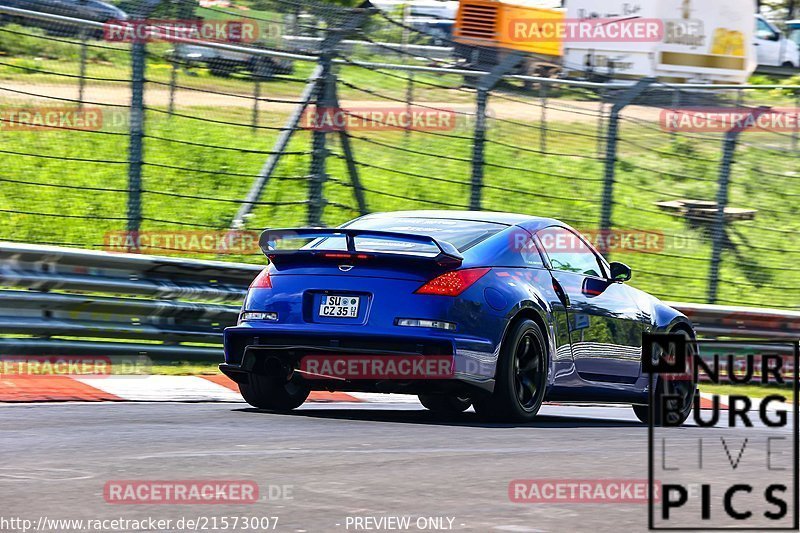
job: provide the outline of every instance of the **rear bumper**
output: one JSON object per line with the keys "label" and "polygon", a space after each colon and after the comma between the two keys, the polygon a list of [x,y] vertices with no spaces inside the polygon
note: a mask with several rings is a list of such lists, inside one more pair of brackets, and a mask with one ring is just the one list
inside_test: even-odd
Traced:
{"label": "rear bumper", "polygon": [[[451,389],[476,388],[491,392],[494,386],[494,376],[498,351],[491,341],[455,335],[444,335],[429,330],[410,328],[409,335],[397,335],[396,331],[353,334],[335,327],[323,328],[318,324],[308,327],[254,327],[246,324],[226,329],[224,334],[225,363],[220,365],[221,371],[239,383],[246,382],[248,374],[264,372],[265,360],[279,360],[293,378],[304,379],[313,389],[326,390],[394,392],[439,392]],[[299,368],[302,356],[320,354],[343,355],[367,355],[376,357],[398,355],[425,356],[452,356],[454,371],[451,379],[411,380],[375,379],[339,380],[314,379],[292,371]]]}

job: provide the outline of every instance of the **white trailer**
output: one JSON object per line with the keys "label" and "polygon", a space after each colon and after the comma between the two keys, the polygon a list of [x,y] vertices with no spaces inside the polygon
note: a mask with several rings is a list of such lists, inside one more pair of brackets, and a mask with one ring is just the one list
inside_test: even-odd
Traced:
{"label": "white trailer", "polygon": [[755,0],[612,0],[601,2],[594,0],[566,0],[566,16],[568,20],[595,18],[606,19],[654,19],[663,24],[663,39],[651,42],[605,42],[601,43],[563,42],[563,68],[567,75],[581,76],[588,69],[599,75],[608,75],[618,78],[655,77],[663,81],[713,83],[745,83],[756,68],[757,56],[754,44],[754,16],[756,9]]}

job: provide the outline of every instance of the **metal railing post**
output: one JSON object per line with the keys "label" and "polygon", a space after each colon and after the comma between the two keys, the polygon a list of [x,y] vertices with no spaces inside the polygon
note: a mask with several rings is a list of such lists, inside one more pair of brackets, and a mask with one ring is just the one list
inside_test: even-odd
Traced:
{"label": "metal railing post", "polygon": [[481,211],[481,203],[483,180],[484,149],[486,128],[486,110],[488,98],[488,89],[480,86],[477,91],[476,108],[476,117],[473,142],[472,165],[471,190],[470,199],[470,209],[474,211]]}
{"label": "metal railing post", "polygon": [[512,53],[507,56],[491,70],[490,74],[480,79],[477,86],[476,109],[476,119],[473,139],[471,188],[470,195],[470,209],[476,211],[482,210],[483,169],[484,165],[484,148],[486,137],[486,115],[489,92],[503,76],[512,70],[522,61],[523,57],[520,53]]}
{"label": "metal railing post", "polygon": [[261,82],[258,78],[255,80],[254,93],[254,100],[252,112],[251,123],[251,127],[253,130],[257,130],[259,119],[259,103],[261,95]]}
{"label": "metal railing post", "polygon": [[169,94],[168,113],[169,117],[173,115],[177,81],[177,70],[178,72],[177,64],[175,58],[171,62],[170,85]]}
{"label": "metal railing post", "polygon": [[[133,238],[129,242],[137,242],[142,220],[141,192],[142,188],[143,145],[145,118],[144,95],[146,68],[146,43],[142,40],[136,39],[131,47],[132,59],[131,96],[129,138],[127,228],[128,232]],[[163,0],[144,0],[137,8],[137,12],[132,16],[136,20],[146,20]]]}
{"label": "metal railing post", "polygon": [[129,233],[134,235],[134,240],[140,229],[142,217],[141,198],[141,182],[143,155],[144,118],[144,96],[146,49],[144,42],[135,42],[132,47],[132,67],[131,100],[129,138],[128,202],[127,214],[128,220],[127,228]]}
{"label": "metal railing post", "polygon": [[[325,202],[324,195],[324,184],[327,178],[326,171],[326,165],[327,151],[325,126],[313,128],[312,137],[311,172],[308,185],[308,225],[313,227],[321,224]],[[331,51],[323,50],[320,59],[321,72],[316,86],[316,111],[317,115],[333,112],[335,107],[332,85],[335,81],[331,79],[332,73]]]}
{"label": "metal railing post", "polygon": [[540,82],[540,89],[539,87],[541,109],[540,126],[540,150],[543,154],[547,149],[547,100],[548,96],[547,91],[547,84],[543,82]]}
{"label": "metal railing post", "polygon": [[608,131],[606,149],[604,177],[600,223],[600,233],[603,237],[600,241],[599,252],[608,253],[604,245],[607,240],[605,237],[612,227],[613,195],[615,176],[619,127],[619,116],[621,111],[645,91],[653,82],[653,78],[643,78],[619,97],[612,107],[608,121]]}
{"label": "metal railing post", "polygon": [[80,31],[80,38],[81,42],[80,55],[79,78],[79,89],[78,102],[79,108],[83,108],[85,91],[87,58],[87,50],[88,30],[83,27]]}
{"label": "metal railing post", "polygon": [[[798,148],[798,136],[800,133],[800,124],[797,124],[795,128],[792,133],[792,150],[797,152]],[[800,109],[800,91],[795,91],[796,109]]]}
{"label": "metal railing post", "polygon": [[720,166],[716,202],[716,211],[712,231],[712,251],[709,272],[707,303],[716,303],[718,297],[719,277],[723,249],[727,240],[725,226],[725,212],[728,203],[730,176],[738,138],[740,131],[731,130],[726,133],[723,143],[723,154]]}
{"label": "metal railing post", "polygon": [[[409,116],[411,116],[411,109],[414,96],[414,76],[413,72],[409,72],[407,76],[407,84],[405,93],[406,105],[406,110]],[[409,120],[409,126],[405,128],[405,134],[407,140],[410,135],[411,129]]]}

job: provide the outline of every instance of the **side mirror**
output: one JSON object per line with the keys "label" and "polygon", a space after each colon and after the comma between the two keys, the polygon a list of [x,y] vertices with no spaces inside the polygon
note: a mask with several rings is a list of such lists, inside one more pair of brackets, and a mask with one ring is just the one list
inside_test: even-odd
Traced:
{"label": "side mirror", "polygon": [[623,263],[617,262],[611,262],[610,265],[610,277],[612,281],[619,282],[625,282],[630,280],[632,276],[632,271],[630,267]]}

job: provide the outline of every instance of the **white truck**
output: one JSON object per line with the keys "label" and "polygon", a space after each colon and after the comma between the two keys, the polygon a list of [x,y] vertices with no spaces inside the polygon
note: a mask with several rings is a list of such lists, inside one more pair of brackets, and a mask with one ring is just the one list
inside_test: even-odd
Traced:
{"label": "white truck", "polygon": [[[759,65],[796,68],[800,68],[800,34],[796,38],[794,32],[791,36],[798,39],[798,41],[788,38],[777,28],[761,15],[756,15],[755,45],[757,49],[757,59]],[[791,21],[786,24],[791,31],[797,32],[791,27],[795,21]]]}

